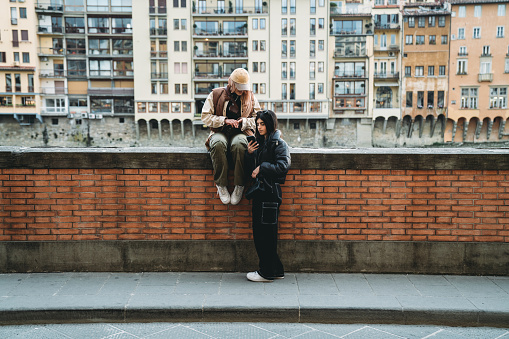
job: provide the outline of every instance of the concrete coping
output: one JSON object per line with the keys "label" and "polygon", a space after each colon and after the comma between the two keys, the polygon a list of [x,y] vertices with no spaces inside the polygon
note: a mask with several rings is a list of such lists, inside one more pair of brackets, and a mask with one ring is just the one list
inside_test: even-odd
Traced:
{"label": "concrete coping", "polygon": [[[500,170],[509,170],[509,149],[446,148],[367,148],[345,149],[315,149],[291,148],[292,160],[292,169],[300,169],[339,170],[343,169],[366,170]],[[15,168],[26,168],[30,169],[49,168],[61,169],[66,168],[88,168],[105,169],[119,168],[126,169],[133,168],[156,169],[213,169],[206,148],[164,147],[106,148],[37,148],[0,146],[0,168],[10,169]]]}

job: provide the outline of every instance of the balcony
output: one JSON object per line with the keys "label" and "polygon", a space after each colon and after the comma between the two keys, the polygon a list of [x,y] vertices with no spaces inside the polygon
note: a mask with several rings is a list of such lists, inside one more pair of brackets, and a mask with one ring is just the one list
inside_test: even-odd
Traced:
{"label": "balcony", "polygon": [[391,73],[379,72],[375,72],[374,74],[374,78],[377,79],[388,79],[392,80],[399,79],[399,72]]}
{"label": "balcony", "polygon": [[195,28],[193,32],[193,37],[196,38],[211,36],[220,37],[231,37],[246,36],[247,39],[247,28],[245,28],[241,30],[228,30],[224,31],[220,30],[203,30]]}
{"label": "balcony", "polygon": [[134,88],[88,88],[88,95],[101,96],[134,96]]}
{"label": "balcony", "polygon": [[468,56],[468,53],[466,52],[459,52],[458,55],[459,56],[463,57]]}
{"label": "balcony", "polygon": [[196,51],[194,55],[192,56],[195,58],[246,58],[248,57],[247,52],[230,52],[226,53],[208,52],[204,52]]}
{"label": "balcony", "polygon": [[351,72],[335,72],[334,77],[337,78],[366,78],[365,72],[364,71],[358,72],[353,71]]}
{"label": "balcony", "polygon": [[213,80],[218,79],[216,80],[223,79],[227,79],[229,76],[229,74],[226,74],[226,75],[221,72],[216,72],[218,73],[212,72],[213,73],[201,72],[195,72],[194,75],[194,81],[205,81],[213,79]]}
{"label": "balcony", "polygon": [[55,95],[68,94],[67,88],[59,87],[41,87],[40,89],[40,93],[43,95]]}
{"label": "balcony", "polygon": [[198,7],[197,9],[193,2],[192,14],[197,16],[204,15],[216,15],[220,16],[225,15],[238,15],[261,14],[268,14],[268,6],[254,7],[249,7],[243,6],[241,7],[229,6],[225,8],[204,8]]}
{"label": "balcony", "polygon": [[482,74],[478,74],[478,82],[492,82],[493,80],[493,73],[486,73]]}
{"label": "balcony", "polygon": [[63,70],[43,69],[41,71],[40,69],[39,77],[42,78],[63,78],[67,77],[67,71]]}
{"label": "balcony", "polygon": [[365,51],[358,51],[346,50],[338,49],[334,51],[334,58],[361,58],[359,57],[365,58],[368,56],[367,55]]}
{"label": "balcony", "polygon": [[152,72],[151,75],[151,79],[163,79],[167,80],[168,78],[168,73],[166,72]]}
{"label": "balcony", "polygon": [[38,56],[61,56],[65,55],[65,49],[64,49],[60,47],[39,47],[38,50]]}
{"label": "balcony", "polygon": [[166,51],[151,51],[150,54],[150,58],[168,58],[168,52]]}
{"label": "balcony", "polygon": [[57,4],[55,0],[50,2],[46,3],[37,2],[35,5],[35,9],[36,13],[47,13],[62,14],[63,12],[63,4]]}
{"label": "balcony", "polygon": [[167,36],[167,29],[165,28],[150,28],[150,35],[153,36]]}
{"label": "balcony", "polygon": [[383,24],[375,22],[374,30],[398,30],[400,29],[400,25],[399,23],[395,23]]}
{"label": "balcony", "polygon": [[347,30],[331,29],[330,32],[331,35],[362,35],[365,34],[361,31],[363,30],[356,31],[358,30]]}
{"label": "balcony", "polygon": [[37,28],[37,34],[42,35],[59,35],[63,34],[64,30],[65,29],[61,26],[49,25],[38,25]]}

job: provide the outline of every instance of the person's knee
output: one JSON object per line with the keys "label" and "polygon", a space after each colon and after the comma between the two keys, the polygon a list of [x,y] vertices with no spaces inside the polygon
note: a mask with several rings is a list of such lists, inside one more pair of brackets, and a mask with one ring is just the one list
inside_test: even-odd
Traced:
{"label": "person's knee", "polygon": [[210,143],[211,152],[212,151],[222,151],[226,152],[227,148],[227,143],[225,139],[221,138],[217,137],[219,138],[213,138]]}
{"label": "person's knee", "polygon": [[242,135],[243,136],[239,136],[235,137],[233,141],[231,146],[232,152],[239,152],[244,153],[248,146],[246,137]]}

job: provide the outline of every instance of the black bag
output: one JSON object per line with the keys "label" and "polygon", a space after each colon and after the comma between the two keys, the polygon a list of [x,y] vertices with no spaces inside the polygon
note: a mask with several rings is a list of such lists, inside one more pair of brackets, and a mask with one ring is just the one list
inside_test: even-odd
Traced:
{"label": "black bag", "polygon": [[262,202],[261,220],[261,224],[270,225],[274,225],[278,223],[278,205],[280,205],[276,202]]}

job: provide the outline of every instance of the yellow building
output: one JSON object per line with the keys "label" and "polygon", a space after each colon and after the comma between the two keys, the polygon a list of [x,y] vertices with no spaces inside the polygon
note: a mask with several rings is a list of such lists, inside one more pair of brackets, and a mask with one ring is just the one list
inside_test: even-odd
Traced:
{"label": "yellow building", "polygon": [[31,124],[37,120],[42,121],[39,113],[39,80],[36,73],[36,69],[38,65],[36,29],[33,23],[35,15],[33,0],[26,1],[4,1],[2,11],[0,11],[0,20],[2,29],[0,33],[0,114],[6,121],[13,119],[24,125]]}
{"label": "yellow building", "polygon": [[508,102],[509,78],[509,35],[507,31],[509,27],[509,1],[467,0],[452,0],[451,5],[452,16],[451,25],[450,67],[448,113],[448,122],[444,141],[453,141],[457,142],[470,141],[498,140],[504,137],[503,133],[506,121],[509,116]]}

